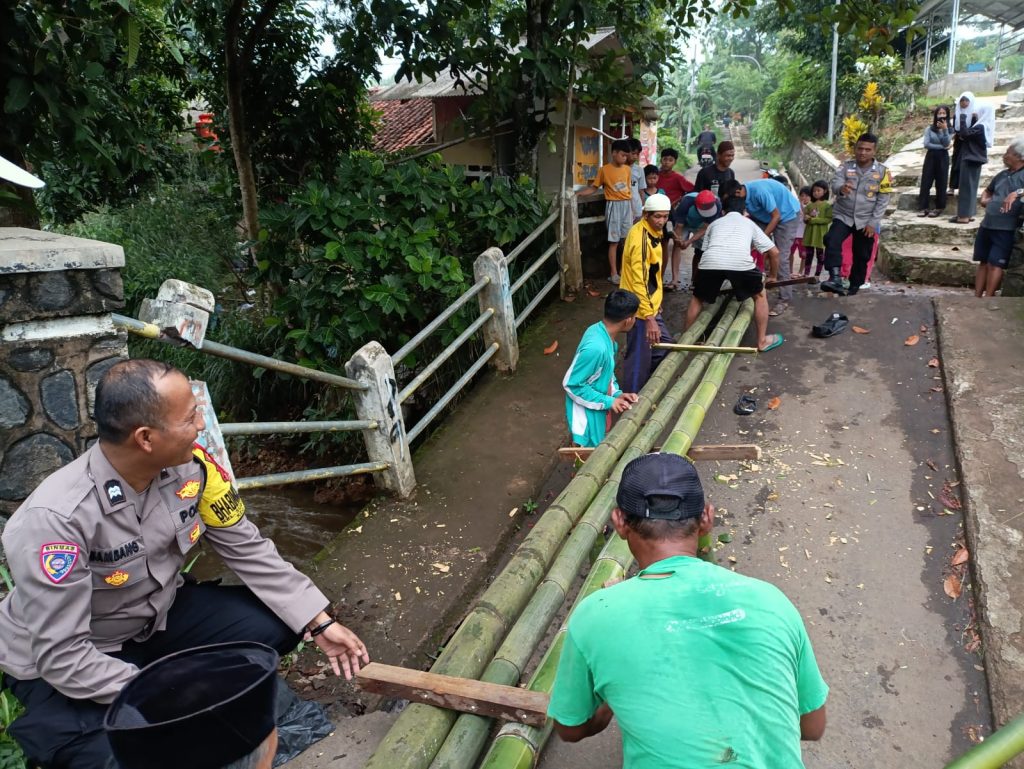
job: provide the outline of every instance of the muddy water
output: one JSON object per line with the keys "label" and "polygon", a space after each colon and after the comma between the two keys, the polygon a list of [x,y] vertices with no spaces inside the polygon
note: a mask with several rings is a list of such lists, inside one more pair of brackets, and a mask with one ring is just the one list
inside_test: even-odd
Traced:
{"label": "muddy water", "polygon": [[[259,527],[262,534],[273,541],[284,558],[301,568],[358,514],[358,507],[320,504],[314,501],[312,488],[298,485],[274,490],[253,490],[242,493],[248,517]],[[200,580],[222,577],[228,582],[238,581],[207,544],[192,572]]]}

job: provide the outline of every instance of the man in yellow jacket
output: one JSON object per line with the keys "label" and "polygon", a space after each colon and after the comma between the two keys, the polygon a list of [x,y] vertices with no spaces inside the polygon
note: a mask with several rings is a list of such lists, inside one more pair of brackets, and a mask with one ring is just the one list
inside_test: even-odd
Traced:
{"label": "man in yellow jacket", "polygon": [[622,385],[625,392],[638,393],[665,356],[666,350],[652,350],[652,345],[659,342],[674,342],[673,338],[668,332],[661,315],[663,292],[661,264],[663,231],[671,209],[669,198],[659,193],[649,196],[644,204],[642,219],[630,229],[624,244],[620,288],[634,294],[640,300],[634,327],[628,332]]}

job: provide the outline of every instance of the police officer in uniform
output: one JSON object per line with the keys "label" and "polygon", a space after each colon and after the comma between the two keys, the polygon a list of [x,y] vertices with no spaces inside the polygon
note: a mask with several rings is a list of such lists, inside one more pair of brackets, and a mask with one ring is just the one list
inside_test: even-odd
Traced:
{"label": "police officer in uniform", "polygon": [[147,666],[124,687],[105,715],[104,725],[118,769],[221,769],[243,766],[247,769],[272,769],[278,736],[274,719],[276,674],[279,658],[275,650],[258,643],[230,643],[205,646],[170,655]]}
{"label": "police officer in uniform", "polygon": [[[837,167],[831,188],[836,197],[833,208],[834,220],[825,238],[825,267],[831,277],[821,284],[821,290],[844,296],[856,294],[865,280],[871,255],[892,190],[891,177],[887,167],[875,160],[878,138],[870,132],[860,135],[855,146],[855,159],[843,162]],[[841,276],[842,243],[852,235],[853,261],[848,281]]]}
{"label": "police officer in uniform", "polygon": [[[106,707],[141,668],[166,655],[205,644],[242,641],[263,643],[283,654],[293,649],[306,631],[327,656],[334,671],[350,677],[369,658],[361,639],[328,615],[329,601],[306,576],[285,561],[245,515],[244,505],[220,467],[194,443],[205,425],[187,377],[168,364],[141,359],[122,361],[111,367],[96,388],[95,415],[99,439],[88,451],[44,480],[12,516],[1,537],[17,587],[0,605],[0,665],[4,683],[26,707],[9,729],[35,767],[88,769],[104,767],[112,754],[101,725]],[[244,587],[185,583],[180,571],[202,537],[244,583]]]}

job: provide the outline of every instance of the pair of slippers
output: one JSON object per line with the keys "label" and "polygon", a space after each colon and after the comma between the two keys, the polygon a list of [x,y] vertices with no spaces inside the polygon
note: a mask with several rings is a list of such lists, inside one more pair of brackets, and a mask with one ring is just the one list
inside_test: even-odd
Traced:
{"label": "pair of slippers", "polygon": [[812,328],[812,336],[819,338],[828,338],[836,335],[844,331],[848,328],[849,324],[848,317],[841,313],[833,312],[826,321]]}

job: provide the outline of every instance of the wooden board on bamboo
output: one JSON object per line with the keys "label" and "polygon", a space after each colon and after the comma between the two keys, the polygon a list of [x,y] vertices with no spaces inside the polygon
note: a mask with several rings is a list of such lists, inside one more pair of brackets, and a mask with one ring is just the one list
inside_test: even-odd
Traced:
{"label": "wooden board on bamboo", "polygon": [[755,354],[759,352],[758,347],[720,346],[715,346],[692,344],[660,343],[656,343],[650,346],[656,349],[664,349],[672,351],[719,353],[748,354]]}
{"label": "wooden board on bamboo", "polygon": [[[762,455],[760,447],[755,444],[737,444],[733,445],[692,445],[686,454],[692,461],[725,460],[760,460]],[[594,448],[571,447],[558,448],[559,458],[566,461],[572,461],[578,458],[584,462],[594,450]],[[660,450],[656,448],[651,451]]]}
{"label": "wooden board on bamboo", "polygon": [[520,688],[437,674],[378,663],[369,663],[356,674],[356,684],[365,691],[397,697],[453,710],[541,727],[545,722],[549,696],[545,693]]}

